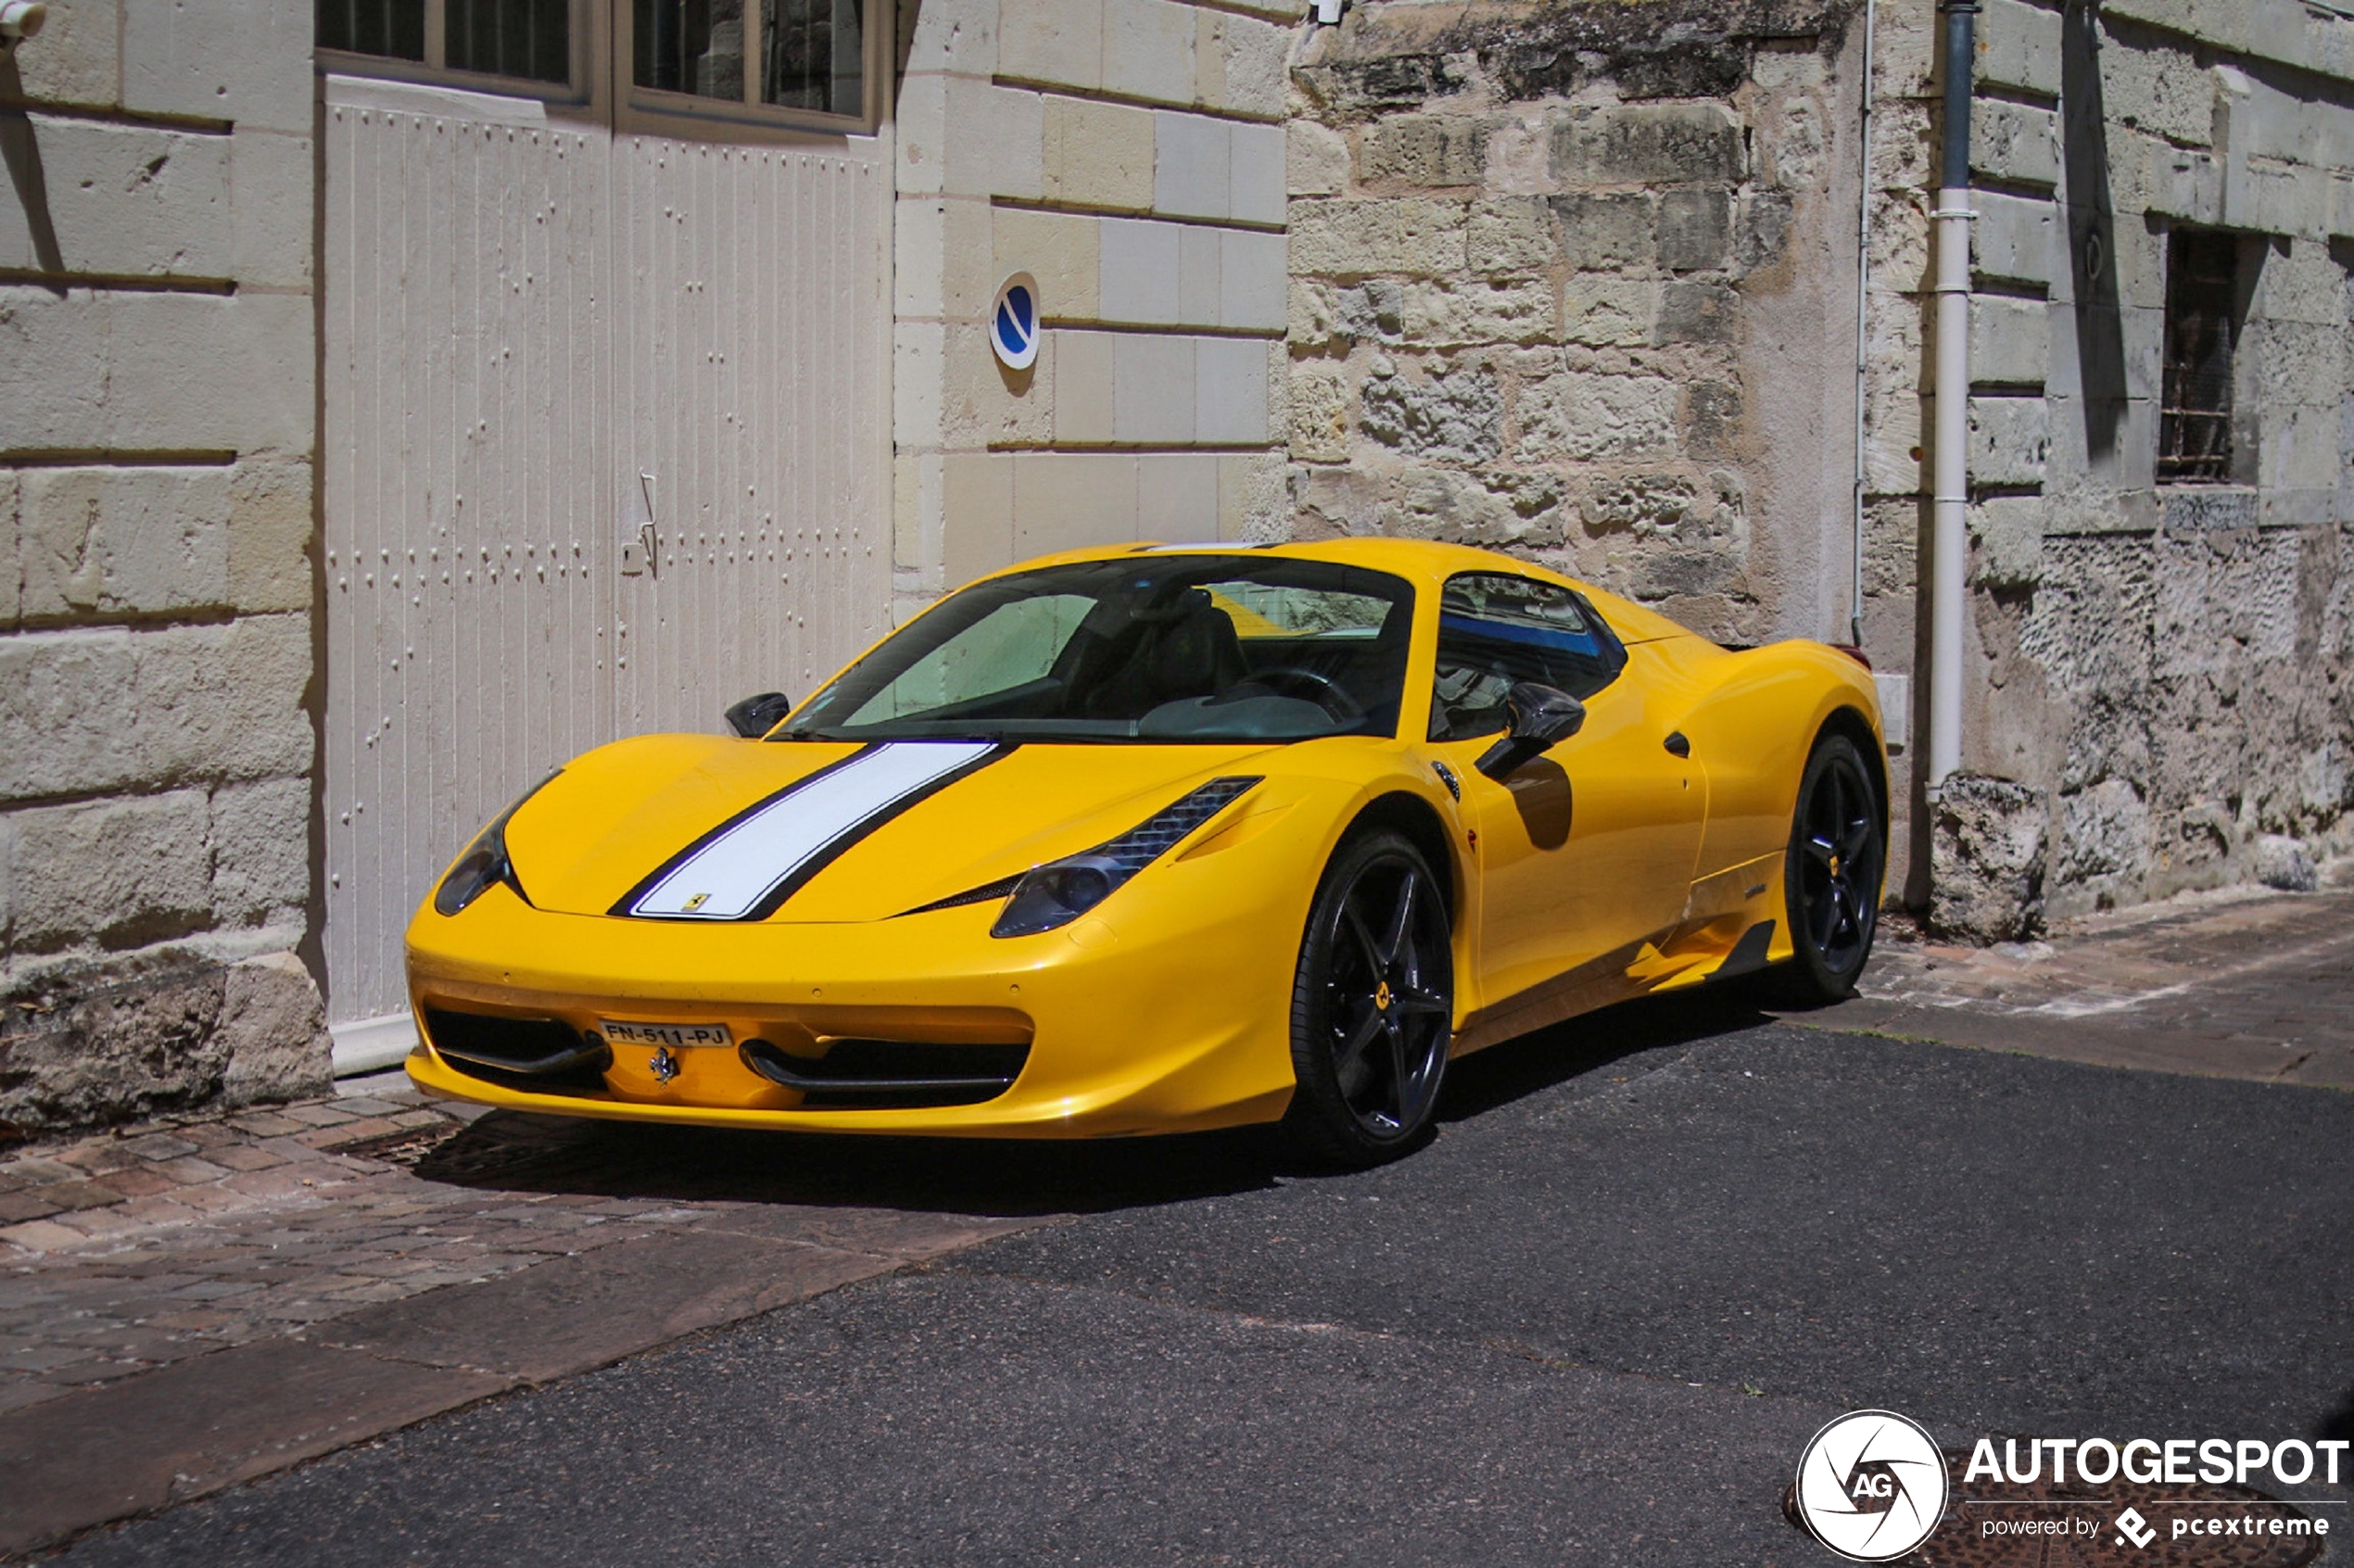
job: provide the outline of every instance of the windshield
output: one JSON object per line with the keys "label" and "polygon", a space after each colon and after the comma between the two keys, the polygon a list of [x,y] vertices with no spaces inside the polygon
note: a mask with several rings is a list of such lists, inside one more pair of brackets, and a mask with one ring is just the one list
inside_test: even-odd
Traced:
{"label": "windshield", "polygon": [[1217,742],[1299,740],[1338,734],[1395,734],[1410,638],[1411,588],[1401,578],[1361,568],[1290,558],[1160,554],[1055,566],[986,581],[958,592],[867,655],[815,698],[788,732],[792,739],[856,740],[979,738],[1010,740]]}

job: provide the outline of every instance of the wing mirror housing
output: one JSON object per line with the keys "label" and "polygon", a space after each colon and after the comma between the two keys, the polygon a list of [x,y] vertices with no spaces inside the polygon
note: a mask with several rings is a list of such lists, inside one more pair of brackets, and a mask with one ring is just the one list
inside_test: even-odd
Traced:
{"label": "wing mirror housing", "polygon": [[1475,761],[1474,765],[1481,774],[1500,782],[1552,746],[1576,734],[1586,719],[1584,704],[1571,694],[1540,683],[1521,681],[1512,688],[1505,702],[1511,722],[1507,733]]}
{"label": "wing mirror housing", "polygon": [[738,736],[748,739],[757,739],[766,734],[791,711],[791,700],[781,692],[770,691],[748,697],[728,707],[724,714],[727,722]]}

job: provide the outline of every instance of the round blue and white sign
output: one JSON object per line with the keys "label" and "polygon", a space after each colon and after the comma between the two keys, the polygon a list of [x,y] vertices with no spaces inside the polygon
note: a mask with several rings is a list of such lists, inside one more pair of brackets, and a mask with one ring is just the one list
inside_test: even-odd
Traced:
{"label": "round blue and white sign", "polygon": [[1037,287],[1031,276],[1025,272],[1008,277],[998,290],[990,318],[990,340],[996,358],[1009,370],[1019,371],[1031,367],[1038,354],[1040,335]]}

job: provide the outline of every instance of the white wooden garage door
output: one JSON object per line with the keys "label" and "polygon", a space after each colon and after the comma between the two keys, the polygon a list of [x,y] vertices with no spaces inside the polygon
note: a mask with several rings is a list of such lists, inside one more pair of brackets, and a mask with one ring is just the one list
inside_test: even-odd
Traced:
{"label": "white wooden garage door", "polygon": [[[330,1013],[342,1039],[397,1033],[404,1009],[400,934],[433,879],[486,819],[574,752],[648,730],[716,730],[723,705],[758,689],[803,694],[889,623],[889,162],[873,136],[763,145],[661,139],[556,118],[537,102],[333,76],[326,85],[323,244],[325,937]],[[624,545],[653,543],[642,564]]]}

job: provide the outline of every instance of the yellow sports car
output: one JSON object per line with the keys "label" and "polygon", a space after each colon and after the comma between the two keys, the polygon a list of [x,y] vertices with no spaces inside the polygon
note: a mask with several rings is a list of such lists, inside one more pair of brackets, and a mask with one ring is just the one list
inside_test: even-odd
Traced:
{"label": "yellow sports car", "polygon": [[490,825],[455,862],[407,931],[408,975],[422,1040],[408,1070],[431,1094],[537,1111],[693,1124],[895,1133],[1100,1136],[1277,1122],[1314,1157],[1361,1165],[1401,1153],[1428,1127],[1450,1057],[1620,999],[1782,964],[1798,988],[1843,995],[1869,955],[1884,866],[1887,784],[1874,686],[1857,657],[1806,640],[1729,652],[1643,608],[1505,556],[1427,542],[1357,539],[1286,546],[1145,546],[1067,552],[973,582],[885,639],[797,708],[772,693],[729,710],[736,735],[652,735],[616,742],[573,760]]}

